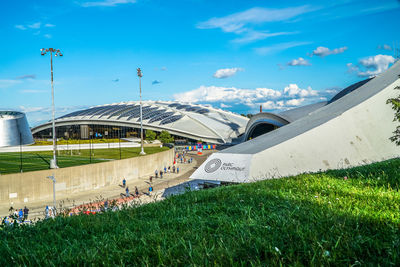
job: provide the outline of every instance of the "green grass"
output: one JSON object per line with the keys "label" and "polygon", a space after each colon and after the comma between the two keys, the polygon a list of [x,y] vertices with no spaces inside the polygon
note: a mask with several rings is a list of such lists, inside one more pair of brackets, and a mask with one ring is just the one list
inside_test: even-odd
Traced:
{"label": "green grass", "polygon": [[[63,151],[57,156],[58,166],[62,168],[100,162],[117,159],[120,159],[120,152],[118,148],[114,148],[110,149],[98,149],[92,150],[92,157],[90,160],[90,150],[81,150],[79,155],[78,151],[74,151],[72,156],[70,151]],[[52,156],[52,151],[22,152],[22,168],[23,172],[26,172],[40,170],[49,169],[49,163]],[[20,172],[20,153],[0,153],[0,173],[2,174],[15,173]],[[135,157],[139,156],[140,148],[121,148],[121,159]],[[167,150],[167,147],[145,147],[144,151],[148,154],[151,154]]]}
{"label": "green grass", "polygon": [[[129,265],[144,266],[163,265],[167,266],[186,265],[255,265],[356,266],[360,265],[383,266],[400,266],[400,203],[399,186],[400,160],[396,159],[358,168],[315,174],[305,174],[294,177],[224,187],[188,193],[168,198],[164,201],[143,206],[95,215],[61,218],[37,223],[35,227],[8,227],[0,231],[0,265],[95,265]],[[344,175],[350,179],[344,180]]]}

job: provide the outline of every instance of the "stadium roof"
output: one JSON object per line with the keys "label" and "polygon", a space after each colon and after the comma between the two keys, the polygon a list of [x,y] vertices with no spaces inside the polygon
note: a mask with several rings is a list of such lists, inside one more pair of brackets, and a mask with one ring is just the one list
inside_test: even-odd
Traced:
{"label": "stadium roof", "polygon": [[[206,106],[175,102],[153,101],[142,101],[143,123],[143,128],[158,131],[167,130],[172,134],[198,140],[215,143],[226,143],[244,133],[247,123],[249,119],[240,115]],[[86,109],[73,112],[62,116],[56,119],[56,126],[77,125],[86,125],[90,124],[120,126],[132,127],[136,128],[140,127],[140,107],[139,102],[123,102],[118,103],[96,106]],[[33,134],[51,127],[51,123],[49,122],[32,128]]]}

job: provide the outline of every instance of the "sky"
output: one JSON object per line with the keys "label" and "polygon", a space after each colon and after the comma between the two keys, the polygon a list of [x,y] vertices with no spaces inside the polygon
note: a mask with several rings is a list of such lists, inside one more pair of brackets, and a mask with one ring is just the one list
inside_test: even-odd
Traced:
{"label": "sky", "polygon": [[31,127],[50,120],[51,114],[50,55],[41,56],[40,48],[56,48],[61,50],[64,56],[53,59],[56,116],[97,105],[139,100],[139,82],[135,69],[140,67],[143,73],[142,84],[143,100],[181,101],[209,105],[241,114],[257,113],[261,104],[264,111],[277,112],[316,102],[328,100],[342,89],[356,82],[383,72],[395,62],[396,48],[400,48],[400,0],[371,1],[367,0],[308,1],[212,0],[51,0],[21,0],[17,1],[0,1],[0,36],[0,110],[18,110],[26,113]]}

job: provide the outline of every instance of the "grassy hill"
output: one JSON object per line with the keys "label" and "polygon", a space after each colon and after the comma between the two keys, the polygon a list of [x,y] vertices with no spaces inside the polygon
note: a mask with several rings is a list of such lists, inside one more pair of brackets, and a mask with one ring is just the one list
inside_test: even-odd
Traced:
{"label": "grassy hill", "polygon": [[95,215],[85,215],[39,222],[35,227],[6,227],[0,230],[0,262],[2,266],[16,263],[22,265],[91,265],[226,265],[369,265],[380,266],[400,265],[400,195],[398,191],[400,182],[400,160],[396,159],[358,168],[314,174],[305,174],[294,177],[224,187],[188,193],[180,196],[171,197],[164,201],[143,206]]}

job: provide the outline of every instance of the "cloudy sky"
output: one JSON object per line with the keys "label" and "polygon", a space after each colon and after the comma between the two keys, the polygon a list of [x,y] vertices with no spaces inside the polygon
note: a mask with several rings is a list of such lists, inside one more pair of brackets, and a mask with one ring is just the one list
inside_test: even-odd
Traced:
{"label": "cloudy sky", "polygon": [[353,83],[385,71],[394,61],[394,46],[400,47],[400,0],[287,1],[175,0],[22,0],[18,1],[1,1],[0,31],[2,35],[0,62],[0,108],[25,111],[32,126],[51,118],[50,56],[40,56],[40,48],[54,47],[62,50],[64,57],[54,59],[55,98],[58,115],[91,106],[138,99],[138,80],[135,69],[141,66],[143,74],[142,82],[143,98],[147,100],[175,100],[206,104],[240,113],[252,113],[258,111],[261,104],[265,110],[274,112],[329,99],[341,89]]}

